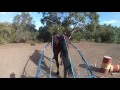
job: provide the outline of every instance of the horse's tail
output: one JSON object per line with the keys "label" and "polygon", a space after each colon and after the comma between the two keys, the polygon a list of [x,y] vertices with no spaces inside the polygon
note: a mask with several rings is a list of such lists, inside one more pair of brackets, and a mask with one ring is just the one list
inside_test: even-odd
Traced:
{"label": "horse's tail", "polygon": [[66,70],[69,75],[72,75],[72,70],[70,61],[68,55],[68,42],[66,42],[65,38],[66,40],[65,36],[62,35],[60,38],[60,44],[61,50],[63,61],[64,66]]}
{"label": "horse's tail", "polygon": [[70,78],[71,77],[73,76],[72,69],[71,63],[68,67],[67,72]]}

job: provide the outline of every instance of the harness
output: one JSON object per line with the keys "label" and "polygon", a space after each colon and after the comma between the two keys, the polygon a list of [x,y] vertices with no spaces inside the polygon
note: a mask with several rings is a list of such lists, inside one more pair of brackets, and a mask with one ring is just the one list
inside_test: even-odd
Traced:
{"label": "harness", "polygon": [[[45,71],[41,69],[41,64],[43,60],[44,53],[46,49],[50,42],[47,43],[44,48],[42,52],[42,56],[41,54],[39,62],[38,64],[38,67],[36,73],[36,78],[39,78],[40,76],[40,72],[41,70],[44,74],[45,73],[48,78],[52,78],[54,76],[51,75],[52,67],[52,62],[53,48],[53,36],[52,38],[52,52],[50,64],[50,74],[46,74]],[[92,75],[90,75],[84,78],[95,78],[95,76],[92,71],[89,64],[88,65],[88,61],[87,63],[83,56],[81,52],[75,45],[70,42],[71,45],[77,50],[83,61],[86,66],[86,68],[84,72],[82,73],[80,74],[82,74],[86,71],[90,73]],[[68,56],[70,61],[72,72],[74,78],[78,78],[75,74],[74,70],[71,59],[69,56],[68,54]],[[58,33],[57,35],[58,39],[60,36]],[[64,35],[65,44],[66,42],[65,36]],[[67,45],[66,43],[67,51],[68,49]],[[80,76],[79,75],[79,77],[80,77]]]}

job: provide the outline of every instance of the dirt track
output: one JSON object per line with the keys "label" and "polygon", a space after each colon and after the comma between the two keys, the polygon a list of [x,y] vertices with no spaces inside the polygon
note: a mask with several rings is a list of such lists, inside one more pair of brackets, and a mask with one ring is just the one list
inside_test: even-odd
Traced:
{"label": "dirt track", "polygon": [[[13,78],[12,72],[14,72],[15,76],[15,78],[34,78],[36,73],[38,62],[44,46],[46,44],[37,44],[34,46],[29,45],[31,44],[21,44],[17,43],[19,44],[12,44],[0,45],[0,78],[8,78],[12,77]],[[75,43],[75,44],[81,51],[83,55],[90,65],[92,70],[97,77],[103,76],[106,77],[118,77],[120,76],[118,72],[117,76],[110,75],[106,75],[99,73],[99,69],[101,66],[102,60],[105,55],[111,56],[113,60],[113,64],[118,63],[120,64],[120,45],[118,44],[113,44],[95,43],[85,42],[81,42],[79,43]],[[69,52],[74,66],[75,68],[82,67],[83,63],[79,55],[75,49],[71,46],[70,47]],[[49,73],[49,69],[51,53],[51,46],[49,45],[50,46],[46,49],[45,54],[43,65],[42,67],[43,69],[44,70]],[[53,61],[53,66],[52,70],[54,71],[52,73],[53,75],[56,70],[56,67],[54,59]],[[63,77],[63,68],[60,64],[60,76],[58,77]],[[97,66],[95,68],[94,65],[95,61],[97,64]],[[43,73],[42,72],[41,77],[45,77]]]}

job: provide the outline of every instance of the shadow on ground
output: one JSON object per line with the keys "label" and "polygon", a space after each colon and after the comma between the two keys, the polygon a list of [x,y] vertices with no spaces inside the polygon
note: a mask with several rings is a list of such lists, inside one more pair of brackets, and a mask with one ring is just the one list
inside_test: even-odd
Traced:
{"label": "shadow on ground", "polygon": [[[92,66],[90,66],[91,70],[95,72],[99,72],[100,68]],[[85,68],[85,64],[79,64],[79,67],[84,68]]]}
{"label": "shadow on ground", "polygon": [[[35,65],[39,66],[38,65],[39,61],[41,54],[42,56],[41,51],[37,50],[35,50],[33,54],[29,57],[29,61],[28,59],[27,61],[22,74],[21,77],[22,78],[34,78],[36,77],[32,77],[28,75],[27,74],[25,70],[30,59]],[[48,75],[50,73],[50,69],[49,66],[47,66],[45,61],[43,60],[49,60],[50,62],[50,58],[44,55],[41,67],[41,69],[47,73]],[[61,78],[61,77],[56,75],[55,72],[51,72],[53,76],[58,77],[56,78]],[[55,61],[52,62],[55,63]],[[26,77],[26,75],[27,75],[27,76]]]}

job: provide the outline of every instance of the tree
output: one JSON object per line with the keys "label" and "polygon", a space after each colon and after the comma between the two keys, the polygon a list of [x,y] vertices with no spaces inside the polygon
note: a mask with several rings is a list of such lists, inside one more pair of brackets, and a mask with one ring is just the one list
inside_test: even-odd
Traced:
{"label": "tree", "polygon": [[43,18],[41,19],[41,23],[49,27],[60,27],[60,26],[64,28],[63,31],[64,32],[68,32],[73,33],[76,29],[76,27],[83,28],[84,24],[85,26],[86,16],[87,18],[89,14],[86,12],[43,12],[42,15],[43,13]]}
{"label": "tree", "polygon": [[99,29],[99,14],[96,13],[98,12],[91,12],[87,14],[89,14],[88,17],[90,18],[87,19],[88,23],[86,24],[86,28],[87,34],[86,32],[87,39],[93,40],[91,39],[96,39],[96,35],[97,37],[96,33],[97,35],[99,31],[98,27]]}
{"label": "tree", "polygon": [[[62,34],[60,33],[65,33],[69,35],[70,37],[74,32],[77,33],[78,31],[82,31],[81,32],[85,30],[85,27],[86,19],[90,17],[87,16],[89,16],[89,12],[42,12],[43,18],[41,19],[41,23],[44,25],[45,29],[41,31],[40,29],[40,33],[47,32],[49,32],[50,36],[50,38],[54,31],[60,32],[58,33]],[[45,38],[47,37],[44,37],[44,34],[41,35],[42,34],[39,34]]]}
{"label": "tree", "polygon": [[88,23],[89,28],[87,28],[91,31],[89,32],[94,32],[95,33],[97,29],[97,27],[99,23],[99,14],[96,13],[98,12],[90,12],[89,15],[89,25]]}
{"label": "tree", "polygon": [[16,34],[15,36],[15,40],[13,41],[18,42],[25,42],[29,40],[31,40],[35,41],[36,38],[38,34],[37,30],[35,29],[35,25],[33,19],[28,12],[21,12],[21,14],[20,15],[16,15],[13,20],[13,26],[16,30],[15,34]]}
{"label": "tree", "polygon": [[21,16],[20,15],[16,15],[13,20],[13,28],[14,26],[17,31],[20,29],[20,18]]}
{"label": "tree", "polygon": [[20,15],[16,15],[13,20],[13,25],[16,29],[17,30],[22,30],[20,29],[26,30],[35,29],[35,26],[33,22],[35,22],[31,20],[33,19],[28,12],[21,12],[21,14]]}

